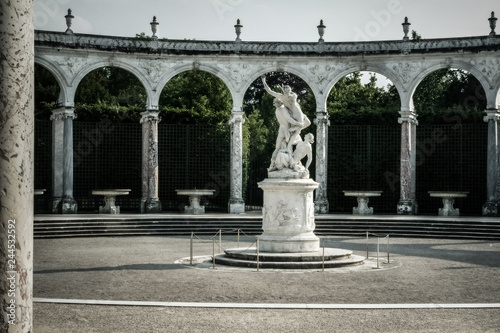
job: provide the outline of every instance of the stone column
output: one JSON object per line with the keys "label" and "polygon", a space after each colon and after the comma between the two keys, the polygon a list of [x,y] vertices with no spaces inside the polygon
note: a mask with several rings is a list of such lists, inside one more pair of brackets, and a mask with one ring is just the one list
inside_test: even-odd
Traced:
{"label": "stone column", "polygon": [[33,185],[34,169],[33,165],[34,147],[34,41],[33,18],[33,2],[26,0],[0,2],[0,51],[2,58],[0,62],[0,176],[0,262],[1,268],[0,275],[1,305],[0,332],[32,332],[33,263]]}
{"label": "stone column", "polygon": [[229,122],[231,135],[230,154],[231,152],[230,179],[230,197],[228,205],[229,213],[234,214],[245,213],[245,204],[242,196],[243,168],[242,151],[243,153],[242,125],[244,122],[244,112],[238,111],[233,111]]}
{"label": "stone column", "polygon": [[500,112],[496,109],[488,109],[484,118],[484,121],[488,123],[487,164],[487,200],[482,208],[484,216],[500,216],[500,126]]}
{"label": "stone column", "polygon": [[51,211],[54,213],[58,213],[62,204],[63,190],[63,153],[64,123],[63,116],[64,108],[60,108],[52,111],[52,115],[50,118],[52,122],[52,198],[52,206]]}
{"label": "stone column", "polygon": [[411,111],[400,111],[401,117],[397,120],[401,125],[401,146],[400,169],[400,200],[397,205],[397,214],[404,215],[417,215],[418,209],[415,192],[416,192],[416,127],[418,124],[415,113]]}
{"label": "stone column", "polygon": [[316,214],[325,214],[329,212],[329,204],[327,196],[327,186],[328,164],[328,126],[330,125],[328,112],[323,111],[316,111],[316,118],[314,121],[317,127],[316,138],[316,166],[315,181],[319,183],[319,187],[316,189],[314,205],[314,209]]}
{"label": "stone column", "polygon": [[153,111],[147,111],[142,113],[142,117],[140,121],[142,125],[142,195],[140,211],[142,213],[158,213],[162,211],[162,206],[158,194],[159,173],[158,156],[158,124],[160,120],[157,110]]}
{"label": "stone column", "polygon": [[76,117],[73,107],[62,107],[54,110],[51,119],[53,121],[52,134],[52,146],[53,194],[52,209],[53,213],[72,214],[77,213],[77,203],[74,199],[73,194],[73,121]]}

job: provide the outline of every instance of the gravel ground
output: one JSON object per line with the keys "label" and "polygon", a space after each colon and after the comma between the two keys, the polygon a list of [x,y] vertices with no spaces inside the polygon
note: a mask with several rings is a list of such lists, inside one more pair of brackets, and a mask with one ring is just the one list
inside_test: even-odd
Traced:
{"label": "gravel ground", "polygon": [[[215,270],[206,264],[191,266],[174,263],[189,255],[189,237],[120,237],[57,239],[36,239],[34,246],[34,297],[41,298],[183,302],[286,303],[351,304],[434,303],[500,303],[500,242],[466,240],[411,239],[403,238],[390,239],[391,263],[386,264],[386,240],[381,241],[380,269],[376,269],[376,239],[370,241],[370,260],[363,265],[350,268],[306,271],[240,269],[217,266]],[[355,310],[227,309],[78,305],[34,303],[34,332],[246,332],[256,330],[269,332],[500,332],[500,309],[417,309],[395,310]],[[366,240],[362,238],[331,237],[325,240],[326,246],[351,250],[358,255],[366,256]],[[207,238],[194,243],[194,256],[212,255],[213,243]],[[237,247],[235,236],[224,236],[222,248]],[[253,238],[242,239],[241,247],[251,246]]]}

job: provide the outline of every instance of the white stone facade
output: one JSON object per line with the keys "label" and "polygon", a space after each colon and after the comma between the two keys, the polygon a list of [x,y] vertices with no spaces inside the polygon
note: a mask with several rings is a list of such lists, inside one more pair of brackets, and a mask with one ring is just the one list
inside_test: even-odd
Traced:
{"label": "white stone facade", "polygon": [[418,124],[412,97],[419,83],[429,74],[436,70],[444,68],[456,68],[468,71],[476,77],[484,89],[487,100],[487,115],[485,119],[489,124],[488,159],[486,204],[483,210],[486,215],[499,214],[500,178],[499,146],[494,143],[499,141],[500,67],[500,36],[490,36],[412,41],[407,40],[375,42],[316,43],[234,42],[145,39],[60,33],[37,31],[35,35],[35,61],[53,73],[61,87],[59,105],[73,108],[75,92],[81,79],[94,69],[105,66],[115,66],[129,71],[135,75],[144,86],[147,94],[147,104],[144,110],[158,110],[158,101],[164,85],[177,74],[190,70],[201,70],[211,73],[219,78],[227,85],[233,99],[233,112],[229,121],[232,135],[231,196],[228,206],[231,213],[243,213],[242,183],[241,134],[243,97],[250,84],[262,75],[271,71],[284,71],[297,75],[307,83],[314,94],[317,104],[316,131],[316,180],[320,184],[315,196],[315,208],[318,213],[328,213],[328,200],[326,196],[327,158],[328,111],[326,106],[328,95],[333,86],[344,76],[355,71],[372,71],[385,76],[393,82],[400,96],[401,105],[399,121],[402,127],[401,158],[401,194],[397,209],[399,214],[415,214],[417,210],[415,194],[415,143]]}

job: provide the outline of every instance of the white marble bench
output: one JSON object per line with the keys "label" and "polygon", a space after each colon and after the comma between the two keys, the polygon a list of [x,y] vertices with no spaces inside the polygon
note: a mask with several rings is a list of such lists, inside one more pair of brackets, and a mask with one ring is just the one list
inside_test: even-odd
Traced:
{"label": "white marble bench", "polygon": [[104,196],[105,206],[99,206],[99,214],[120,214],[120,207],[115,205],[115,197],[118,195],[128,195],[131,190],[129,189],[102,189],[100,190],[92,190],[92,195],[99,195]]}
{"label": "white marble bench", "polygon": [[353,215],[373,215],[373,207],[368,207],[369,197],[376,197],[380,196],[383,191],[350,191],[344,190],[344,196],[352,196],[357,197],[358,206],[353,208]]}
{"label": "white marble bench", "polygon": [[443,204],[443,208],[439,208],[438,215],[441,216],[460,216],[459,209],[453,207],[455,197],[456,198],[465,198],[469,192],[449,191],[428,191],[429,195],[432,197],[437,197],[442,198]]}
{"label": "white marble bench", "polygon": [[177,195],[185,195],[189,196],[190,206],[185,206],[184,212],[188,214],[205,214],[205,207],[200,205],[200,196],[210,196],[214,194],[215,190],[205,189],[176,189]]}

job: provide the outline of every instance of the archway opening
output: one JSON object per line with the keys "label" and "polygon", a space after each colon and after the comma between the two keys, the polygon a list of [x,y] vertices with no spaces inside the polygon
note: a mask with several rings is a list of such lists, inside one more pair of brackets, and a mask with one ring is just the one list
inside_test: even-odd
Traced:
{"label": "archway opening", "polygon": [[420,82],[413,95],[414,106],[418,117],[416,156],[416,194],[419,205],[419,213],[436,215],[442,205],[441,200],[429,196],[428,191],[465,191],[469,192],[467,199],[456,199],[456,205],[460,210],[461,214],[481,215],[481,207],[485,200],[486,188],[486,163],[487,125],[482,120],[486,106],[486,101],[484,89],[477,79],[470,73],[465,70],[453,69],[440,69],[429,74]]}
{"label": "archway opening", "polygon": [[52,125],[50,119],[53,110],[57,107],[57,103],[61,90],[59,84],[53,74],[47,69],[41,65],[35,63],[35,88],[34,92],[35,106],[35,131],[34,154],[34,187],[37,189],[46,189],[44,195],[39,195],[34,197],[34,213],[45,213],[49,212],[50,202],[50,195],[52,191],[51,159],[52,155]]}
{"label": "archway opening", "polygon": [[389,79],[382,75],[371,72],[362,71],[350,73],[339,80],[330,91],[327,101],[327,108],[331,124],[329,128],[328,143],[328,178],[327,187],[330,211],[352,213],[352,207],[356,205],[352,197],[345,197],[343,190],[354,190],[358,191],[369,190],[383,191],[382,195],[370,201],[370,206],[374,208],[375,213],[393,213],[399,198],[399,187],[395,180],[399,180],[400,139],[400,128],[397,121],[401,107],[400,99],[397,89]]}
{"label": "archway opening", "polygon": [[122,211],[137,211],[140,204],[141,194],[141,173],[142,135],[140,118],[146,104],[146,90],[137,77],[129,71],[115,67],[101,67],[88,73],[80,82],[75,93],[75,113],[77,117],[73,123],[74,177],[74,196],[79,206],[79,211],[97,211],[103,204],[102,197],[91,195],[92,189],[131,189],[130,195],[125,196],[117,196],[116,203]]}
{"label": "archway opening", "polygon": [[207,211],[226,211],[230,193],[230,131],[228,123],[233,105],[231,94],[229,90],[222,80],[213,74],[200,70],[182,72],[169,80],[162,90],[159,100],[160,115],[162,119],[158,127],[159,133],[159,192],[163,210],[182,211],[188,203],[188,197],[177,196],[175,189],[215,189],[214,196],[202,197],[202,203]]}
{"label": "archway opening", "polygon": [[[261,78],[256,78],[244,94],[244,109],[246,119],[243,129],[244,140],[243,159],[243,178],[245,203],[250,207],[261,208],[263,201],[263,191],[258,187],[257,183],[267,178],[272,156],[276,146],[276,142],[280,125],[277,120],[275,113],[276,108],[273,104],[274,97],[265,91]],[[315,118],[316,104],[314,95],[308,84],[301,78],[293,73],[285,72],[270,72],[265,74],[267,83],[271,90],[280,93],[285,85],[290,86],[293,92],[298,95],[298,102],[302,111],[313,124]],[[302,139],[309,133],[316,135],[315,126],[312,124],[301,131],[300,135]],[[315,173],[314,153],[313,160],[309,168],[310,175],[314,179]]]}

